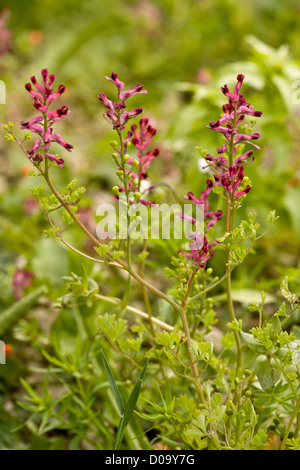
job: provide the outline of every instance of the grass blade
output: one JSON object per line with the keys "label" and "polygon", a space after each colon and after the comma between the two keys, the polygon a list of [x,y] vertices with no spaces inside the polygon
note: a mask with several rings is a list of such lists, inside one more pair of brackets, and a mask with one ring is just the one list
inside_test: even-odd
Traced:
{"label": "grass blade", "polygon": [[101,354],[104,365],[108,379],[110,386],[115,398],[118,407],[121,414],[122,415],[124,414],[125,408],[123,400],[118,387],[115,380],[104,353],[101,349]]}
{"label": "grass blade", "polygon": [[118,450],[120,446],[127,426],[133,413],[140,393],[141,385],[145,375],[149,361],[148,358],[141,373],[138,381],[135,385],[130,395],[124,411],[124,413],[121,419],[118,429],[115,441],[114,450]]}

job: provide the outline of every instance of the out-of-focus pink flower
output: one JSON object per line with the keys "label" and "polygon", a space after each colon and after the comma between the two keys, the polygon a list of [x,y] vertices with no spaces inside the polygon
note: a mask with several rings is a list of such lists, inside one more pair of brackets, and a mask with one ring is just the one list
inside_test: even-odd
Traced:
{"label": "out-of-focus pink flower", "polygon": [[23,205],[23,209],[26,216],[27,217],[33,216],[35,214],[39,212],[39,204],[36,198],[32,197],[28,197],[24,200]]}
{"label": "out-of-focus pink flower", "polygon": [[23,269],[17,269],[14,274],[13,276],[12,283],[12,287],[14,294],[15,299],[18,300],[22,297],[25,289],[31,286],[34,275],[32,272],[26,271]]}
{"label": "out-of-focus pink flower", "polygon": [[1,11],[0,16],[0,57],[4,55],[6,53],[11,49],[11,38],[12,34],[10,30],[7,26],[7,23],[9,16],[10,13],[8,9],[5,9]]}

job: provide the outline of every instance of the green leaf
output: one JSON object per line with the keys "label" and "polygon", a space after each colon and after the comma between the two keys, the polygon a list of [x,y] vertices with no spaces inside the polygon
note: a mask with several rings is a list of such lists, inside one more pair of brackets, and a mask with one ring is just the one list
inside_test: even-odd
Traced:
{"label": "green leaf", "polygon": [[255,368],[258,380],[259,380],[260,384],[264,390],[266,390],[274,386],[278,380],[280,376],[280,372],[272,363],[266,356],[261,355],[256,358],[255,364]]}
{"label": "green leaf", "polygon": [[241,334],[242,338],[246,344],[249,348],[251,350],[257,354],[259,355],[261,354],[265,354],[266,352],[265,348],[264,347],[261,343],[261,342],[254,338],[252,334],[243,332],[239,333]]}
{"label": "green leaf", "polygon": [[299,296],[293,293],[289,290],[288,281],[288,277],[286,276],[282,281],[280,286],[280,290],[279,294],[283,297],[291,304],[298,303],[299,301]]}
{"label": "green leaf", "polygon": [[116,339],[120,337],[127,329],[127,321],[122,319],[116,319],[116,315],[115,314],[111,314],[105,313],[105,314],[98,317],[97,320],[98,323],[106,337],[112,341],[116,341]]}

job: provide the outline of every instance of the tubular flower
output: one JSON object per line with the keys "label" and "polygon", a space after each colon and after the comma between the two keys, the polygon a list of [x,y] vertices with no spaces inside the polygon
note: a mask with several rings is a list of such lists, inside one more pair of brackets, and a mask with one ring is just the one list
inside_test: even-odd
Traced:
{"label": "tubular flower", "polygon": [[244,171],[244,164],[254,161],[253,149],[241,154],[239,154],[239,143],[247,143],[258,149],[260,148],[251,141],[259,139],[260,135],[256,133],[249,134],[239,133],[239,126],[244,120],[246,115],[257,117],[261,116],[262,112],[255,110],[246,100],[240,92],[242,84],[244,80],[244,75],[240,74],[237,77],[237,83],[232,93],[225,84],[221,89],[224,95],[228,98],[228,102],[222,107],[223,113],[220,119],[214,122],[210,122],[208,128],[222,134],[225,139],[225,142],[220,149],[217,149],[218,156],[214,157],[208,154],[205,157],[208,164],[204,168],[211,167],[214,171],[215,182],[219,185],[223,186],[225,190],[232,198],[237,199],[249,192],[251,189],[250,185],[240,188],[243,182],[245,176]]}
{"label": "tubular flower", "polygon": [[64,165],[64,160],[56,155],[48,152],[53,142],[57,143],[68,151],[72,150],[73,146],[65,141],[58,133],[53,133],[53,124],[70,113],[69,109],[65,106],[55,111],[48,111],[51,104],[58,99],[65,90],[65,86],[61,84],[55,92],[52,86],[55,79],[55,75],[50,75],[47,69],[41,69],[42,80],[42,84],[39,84],[35,76],[31,76],[31,83],[26,83],[25,88],[31,95],[33,99],[33,105],[41,114],[28,121],[21,121],[21,129],[25,129],[34,133],[38,134],[38,138],[30,150],[27,151],[28,158],[38,166],[46,157],[51,162],[56,163],[62,169]]}

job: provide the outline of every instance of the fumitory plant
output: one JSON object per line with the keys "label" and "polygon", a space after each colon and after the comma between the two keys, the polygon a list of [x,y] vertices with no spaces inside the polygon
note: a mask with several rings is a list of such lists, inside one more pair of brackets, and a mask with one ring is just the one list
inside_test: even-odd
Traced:
{"label": "fumitory plant", "polygon": [[[42,184],[31,189],[39,199],[50,225],[47,236],[52,236],[85,261],[101,267],[100,278],[92,271],[73,272],[64,279],[66,292],[56,303],[62,312],[74,311],[77,327],[72,347],[64,345],[64,330],[59,331],[57,322],[49,346],[42,353],[49,363],[41,397],[28,382],[22,381],[28,396],[20,405],[28,412],[27,424],[33,433],[46,436],[58,430],[67,431],[69,448],[78,448],[85,442],[97,449],[150,449],[154,448],[208,450],[235,449],[256,450],[272,447],[276,436],[278,449],[300,449],[299,331],[290,327],[291,318],[299,306],[300,297],[289,289],[288,278],[283,279],[279,294],[283,299],[282,306],[271,315],[264,308],[265,292],[260,303],[251,303],[249,311],[258,313],[257,324],[250,329],[245,326],[241,315],[237,316],[232,293],[232,273],[254,249],[255,242],[270,228],[277,218],[274,210],[268,216],[269,228],[262,231],[254,213],[250,212],[246,220],[238,220],[238,212],[249,192],[254,189],[247,173],[248,165],[254,164],[260,135],[252,129],[261,114],[240,93],[245,76],[239,74],[232,92],[226,84],[221,90],[226,100],[219,118],[206,126],[221,135],[222,143],[213,156],[199,146],[198,151],[206,162],[204,168],[209,170],[209,176],[200,194],[178,194],[174,188],[169,188],[181,205],[180,220],[191,222],[188,244],[182,242],[163,271],[173,287],[168,291],[150,280],[151,257],[156,245],[146,238],[125,237],[103,240],[83,221],[78,208],[85,191],[74,179],[62,190],[58,189],[55,180],[56,171],[62,171],[69,161],[61,151],[73,152],[73,146],[55,131],[56,123],[70,115],[69,107],[52,108],[66,89],[62,84],[54,90],[55,77],[43,68],[41,82],[34,77],[24,86],[32,98],[37,115],[30,120],[21,122],[21,128],[26,131],[23,139],[17,136],[11,123],[4,126],[7,140],[15,142],[34,167],[30,175],[42,178],[48,190]],[[115,88],[115,97],[107,97],[103,91],[97,95],[105,111],[103,115],[115,134],[111,144],[118,182],[112,189],[112,201],[120,202],[125,209],[126,229],[139,217],[130,210],[137,203],[155,211],[159,205],[158,184],[154,184],[149,173],[161,151],[152,144],[157,132],[148,119],[139,117],[142,107],[132,109],[128,104],[132,96],[146,94],[142,84],[127,90],[117,74],[113,73],[107,78]],[[79,229],[93,246],[94,254],[74,245],[64,233],[70,224]],[[213,294],[224,287],[229,321],[217,315]],[[185,212],[183,201],[203,208],[203,223]],[[223,275],[216,276],[210,263],[217,252],[223,263]],[[62,384],[65,393],[55,400],[51,393],[51,381]],[[212,339],[212,333],[221,319],[223,335],[219,343]],[[118,291],[110,283],[111,276],[120,280]],[[33,133],[36,138],[27,149]]]}

